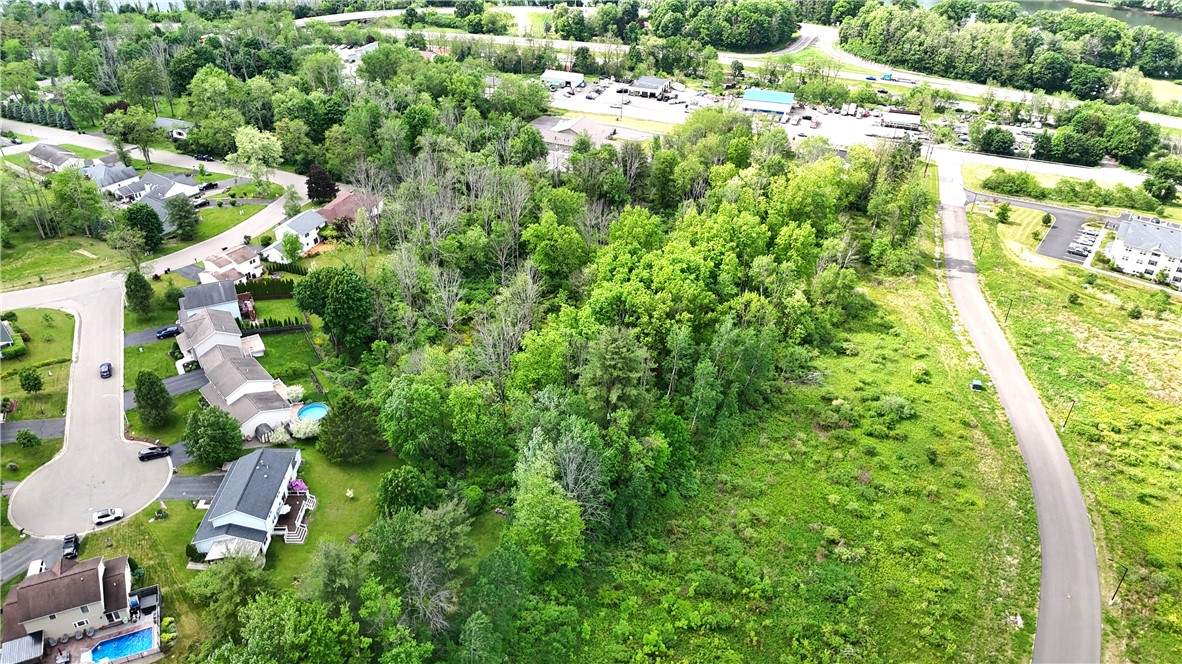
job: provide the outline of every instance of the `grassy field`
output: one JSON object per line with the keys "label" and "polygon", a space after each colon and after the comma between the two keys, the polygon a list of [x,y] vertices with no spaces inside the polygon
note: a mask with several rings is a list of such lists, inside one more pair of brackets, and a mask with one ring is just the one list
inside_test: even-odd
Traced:
{"label": "grassy field", "polygon": [[[73,355],[74,317],[64,312],[46,309],[17,309],[18,320],[14,324],[14,331],[22,330],[31,336],[27,343],[28,353],[21,357],[3,361],[3,372],[12,374],[0,380],[0,395],[11,397],[19,402],[16,411],[7,417],[11,420],[44,419],[62,417],[65,412],[69,385],[70,361]],[[27,395],[20,387],[18,374],[21,369],[53,360],[62,361],[36,369],[43,379],[43,391]]]}
{"label": "grassy field", "polygon": [[[0,466],[0,481],[20,481],[53,458],[60,451],[64,439],[56,438],[54,439],[43,439],[41,445],[33,448],[25,448],[13,443],[5,444],[3,448],[3,462]],[[19,468],[15,471],[9,471],[7,467],[8,463],[15,463]]]}
{"label": "grassy field", "polygon": [[138,587],[159,585],[163,595],[163,615],[176,618],[179,633],[176,646],[164,662],[181,662],[194,653],[205,634],[198,616],[198,608],[187,593],[186,584],[198,573],[187,569],[186,547],[205,513],[193,508],[190,501],[165,502],[169,518],[152,520],[155,510],[149,509],[97,534],[92,534],[83,538],[79,558],[84,559],[100,555],[109,558],[128,554],[144,571],[144,577],[134,584]]}
{"label": "grassy field", "polygon": [[542,11],[529,13],[528,17],[529,21],[529,31],[532,36],[540,37],[547,34],[546,27],[546,23],[552,19],[552,12]]}
{"label": "grassy field", "polygon": [[[288,385],[300,385],[304,387],[306,395],[310,396],[316,393],[311,377],[311,368],[321,363],[319,357],[315,352],[304,333],[297,332],[273,335],[269,335],[263,338],[266,348],[265,355],[258,359],[265,369],[273,376],[281,378]],[[294,363],[305,365],[308,369],[298,376],[282,371],[289,365]]]}
{"label": "grassy field", "polygon": [[289,318],[301,318],[302,314],[294,299],[275,299],[271,300],[256,300],[255,305],[258,316],[278,320]]}
{"label": "grassy field", "polygon": [[[1102,596],[1111,597],[1124,566],[1130,569],[1114,605],[1105,607],[1105,661],[1182,662],[1182,628],[1178,590],[1182,585],[1182,478],[1177,471],[1182,465],[1182,363],[1174,361],[1182,344],[1182,301],[1102,275],[1091,285],[1089,273],[1064,264],[1046,270],[1012,260],[994,225],[980,215],[972,215],[973,239],[985,291],[992,303],[1013,301],[1006,332],[1053,420],[1061,420],[1071,414],[1061,439],[1081,484],[1092,518],[1101,568]],[[1129,313],[1135,306],[1144,311],[1140,320],[1131,320]],[[1070,294],[1079,298],[1078,305],[1067,302]]]}
{"label": "grassy field", "polygon": [[124,332],[128,333],[151,328],[157,328],[173,324],[177,319],[178,311],[177,306],[164,300],[164,295],[170,283],[181,289],[196,284],[179,273],[164,274],[159,281],[148,278],[154,294],[154,308],[145,316],[127,309],[124,310]]}
{"label": "grassy field", "polygon": [[27,170],[32,170],[33,166],[27,152],[21,152],[4,156],[4,160],[21,168]]}
{"label": "grassy field", "polygon": [[175,396],[174,397],[173,417],[169,423],[161,427],[149,428],[143,425],[140,421],[137,408],[127,412],[128,424],[133,435],[148,437],[160,440],[162,445],[170,445],[182,440],[189,413],[197,409],[200,396],[198,390]]}
{"label": "grassy field", "polygon": [[264,205],[255,204],[218,207],[213,206],[200,210],[201,223],[198,224],[197,241],[199,242],[216,236],[241,223],[263,209]]}
{"label": "grassy field", "polygon": [[100,158],[110,153],[110,151],[100,150],[67,143],[63,143],[59,146],[70,151],[82,159],[91,159]]}
{"label": "grassy field", "polygon": [[[884,72],[877,70],[873,70],[855,65],[839,62],[827,54],[817,46],[809,46],[797,52],[773,56],[765,59],[771,62],[786,66],[797,65],[806,66],[810,65],[821,69],[847,71],[853,73],[858,73],[876,76]],[[753,55],[754,59],[762,59]]]}
{"label": "grassy field", "polygon": [[[18,544],[21,540],[19,531],[8,520],[8,503],[9,499],[6,497],[0,497],[0,551],[6,550]],[[6,595],[10,584],[6,583],[4,586],[4,595]],[[17,578],[23,578],[23,574]]]}
{"label": "grassy field", "polygon": [[[753,416],[749,435],[716,466],[704,469],[699,496],[670,508],[667,519],[591,571],[589,629],[580,661],[664,660],[669,661],[1027,661],[1030,657],[1038,593],[1039,547],[1032,498],[1024,466],[995,395],[968,390],[969,380],[981,376],[979,362],[964,351],[967,340],[957,337],[931,267],[917,277],[885,280],[865,287],[875,311],[847,332],[842,353],[821,356],[816,364],[825,373],[825,386],[788,388],[775,406]],[[873,411],[885,395],[898,395],[912,404],[917,416],[893,424]]]}
{"label": "grassy field", "polygon": [[[1011,206],[1010,223],[997,225],[998,233],[1009,251],[1021,260],[1044,267],[1051,267],[1057,263],[1052,259],[1035,253],[1048,227],[1042,224],[1043,211],[1017,206]],[[976,209],[980,209],[983,213],[988,209],[991,218],[995,219],[997,207],[978,204]]]}
{"label": "grassy field", "polygon": [[[318,505],[309,518],[307,542],[302,545],[291,545],[278,541],[268,550],[266,567],[278,587],[289,587],[294,579],[302,575],[318,543],[322,541],[344,542],[352,535],[360,535],[368,524],[377,518],[376,496],[379,479],[388,470],[401,465],[401,461],[391,455],[381,453],[368,462],[355,465],[340,465],[329,462],[313,446],[302,446],[303,462],[299,474],[307,483],[312,494],[317,497]],[[352,499],[346,497],[347,489],[352,489],[354,494]]]}
{"label": "grassy field", "polygon": [[[620,126],[651,133],[664,134],[670,133],[676,125],[668,123],[646,120],[630,117],[626,107],[621,118],[616,115],[609,115],[558,109],[562,111],[562,117],[587,117],[598,122]],[[678,109],[676,112],[681,113]]]}
{"label": "grassy field", "polygon": [[124,390],[134,389],[136,377],[140,371],[146,370],[153,371],[163,379],[177,374],[174,360],[168,353],[175,343],[175,339],[166,339],[138,346],[126,347],[123,352]]}
{"label": "grassy field", "polygon": [[1151,88],[1154,99],[1160,102],[1166,102],[1176,100],[1182,100],[1182,87],[1169,80],[1146,78]]}
{"label": "grassy field", "polygon": [[214,194],[208,196],[209,199],[229,198],[231,193],[236,195],[239,198],[253,198],[274,199],[283,195],[283,189],[280,185],[269,182],[265,182],[261,184],[261,188],[256,186],[252,181],[248,183],[240,184],[221,190]]}
{"label": "grassy field", "polygon": [[40,239],[35,231],[25,230],[10,234],[16,245],[11,249],[0,249],[0,262],[3,266],[3,278],[0,282],[0,290],[17,290],[34,286],[56,283],[119,269],[126,264],[126,260],[100,240],[92,238],[75,236],[48,240]]}

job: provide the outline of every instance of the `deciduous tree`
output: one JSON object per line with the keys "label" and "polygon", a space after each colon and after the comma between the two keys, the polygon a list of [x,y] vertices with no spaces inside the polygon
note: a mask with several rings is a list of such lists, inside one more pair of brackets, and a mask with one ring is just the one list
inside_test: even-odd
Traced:
{"label": "deciduous tree", "polygon": [[135,399],[141,422],[147,427],[156,428],[168,423],[172,416],[173,400],[162,380],[155,372],[148,370],[140,370],[136,377],[135,384]]}
{"label": "deciduous tree", "polygon": [[128,207],[124,214],[124,222],[128,227],[139,231],[143,234],[145,250],[149,253],[157,251],[163,242],[163,224],[157,212],[146,204],[137,202]]}
{"label": "deciduous tree", "polygon": [[317,164],[313,164],[308,168],[307,183],[307,198],[316,203],[325,203],[335,198],[338,190],[337,184],[327,172]]}
{"label": "deciduous tree", "polygon": [[328,414],[321,421],[321,428],[316,447],[331,461],[338,463],[358,463],[368,458],[377,450],[384,446],[384,439],[378,426],[377,409],[371,402],[357,399],[351,392],[344,392],[334,403]]}
{"label": "deciduous tree", "polygon": [[34,394],[44,389],[44,382],[43,378],[38,370],[32,367],[25,367],[20,370],[18,374],[18,381],[22,390],[29,394]]}
{"label": "deciduous tree", "polygon": [[184,436],[187,452],[196,460],[206,465],[217,466],[235,458],[243,448],[243,438],[239,423],[228,413],[217,406],[211,406],[190,413]]}

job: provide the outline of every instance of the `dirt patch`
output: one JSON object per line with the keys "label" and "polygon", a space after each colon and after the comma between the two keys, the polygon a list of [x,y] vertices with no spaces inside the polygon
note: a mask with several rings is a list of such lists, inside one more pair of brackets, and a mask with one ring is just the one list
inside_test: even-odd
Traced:
{"label": "dirt patch", "polygon": [[93,259],[97,259],[99,257],[83,249],[77,249],[73,251],[88,258]]}

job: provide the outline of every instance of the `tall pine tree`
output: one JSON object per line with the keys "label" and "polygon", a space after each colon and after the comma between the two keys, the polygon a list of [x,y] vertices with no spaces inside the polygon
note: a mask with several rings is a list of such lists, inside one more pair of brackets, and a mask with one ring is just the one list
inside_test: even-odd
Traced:
{"label": "tall pine tree", "polygon": [[170,421],[172,414],[173,400],[162,380],[155,372],[147,370],[140,370],[136,377],[135,388],[135,398],[141,421],[147,427],[154,428],[162,426]]}
{"label": "tall pine tree", "polygon": [[151,286],[143,275],[135,269],[128,273],[125,282],[125,296],[127,308],[141,315],[146,315],[151,311],[154,292]]}
{"label": "tall pine tree", "polygon": [[356,463],[364,460],[386,443],[378,427],[377,408],[368,402],[356,399],[352,393],[345,392],[336,402],[322,421],[317,447],[329,460],[340,463]]}

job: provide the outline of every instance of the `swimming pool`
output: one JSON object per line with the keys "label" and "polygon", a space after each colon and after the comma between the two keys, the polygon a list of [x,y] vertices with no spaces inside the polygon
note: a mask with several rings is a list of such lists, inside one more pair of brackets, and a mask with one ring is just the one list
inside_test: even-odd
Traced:
{"label": "swimming pool", "polygon": [[316,402],[304,406],[299,409],[297,415],[300,420],[319,420],[325,417],[329,410],[327,404]]}
{"label": "swimming pool", "polygon": [[[149,627],[138,631],[126,634],[104,641],[88,652],[89,660],[98,663],[106,661],[114,661],[120,658],[145,652],[153,648],[153,628]],[[87,657],[82,657],[85,662]]]}

